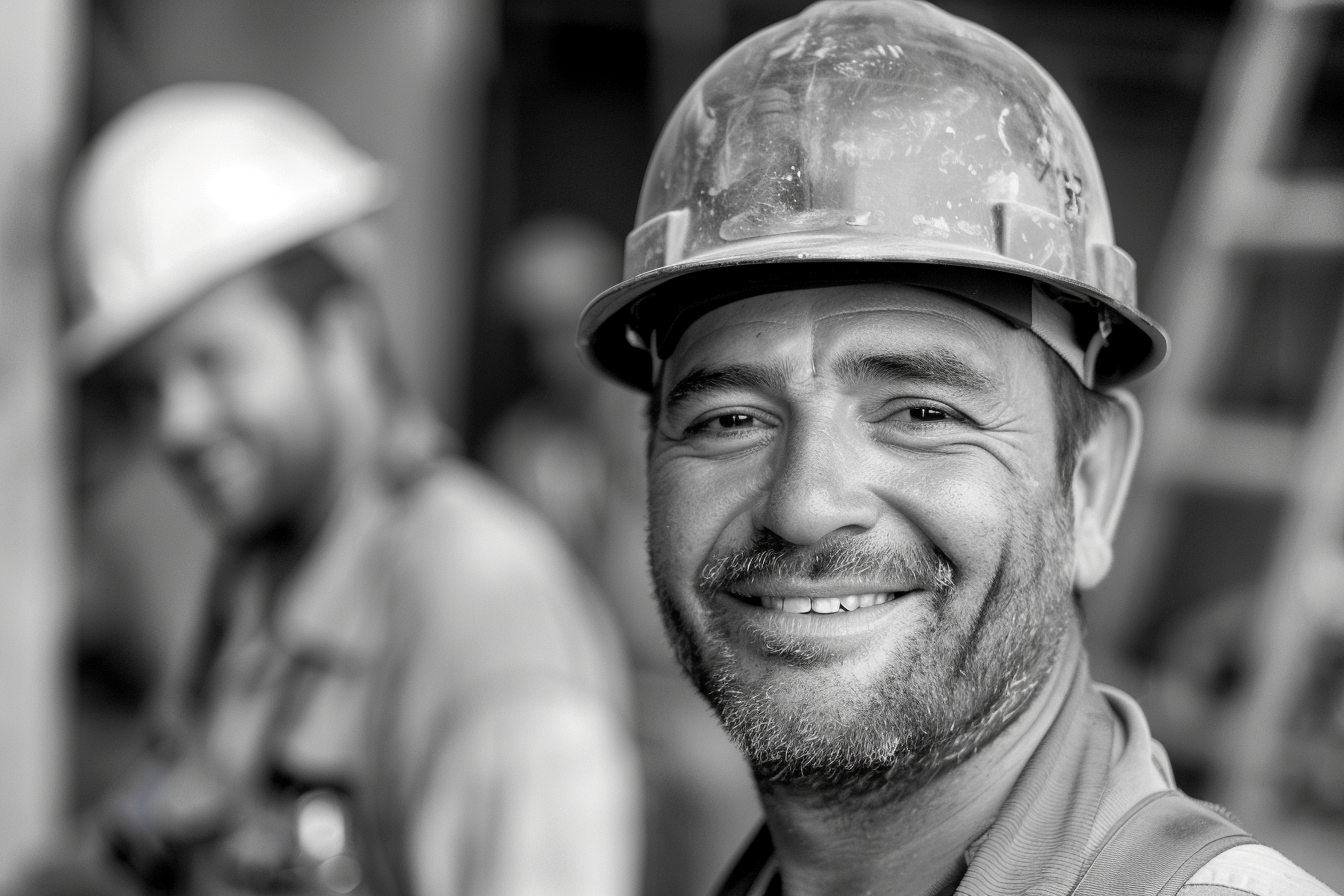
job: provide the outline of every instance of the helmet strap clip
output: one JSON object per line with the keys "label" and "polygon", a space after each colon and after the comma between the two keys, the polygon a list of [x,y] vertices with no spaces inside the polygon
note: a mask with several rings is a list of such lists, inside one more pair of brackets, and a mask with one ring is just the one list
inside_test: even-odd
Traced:
{"label": "helmet strap clip", "polygon": [[1095,382],[1095,368],[1101,350],[1109,344],[1109,338],[1112,332],[1112,323],[1110,313],[1107,309],[1101,307],[1098,311],[1098,330],[1092,337],[1085,353],[1083,369],[1084,375],[1084,384],[1089,388],[1094,388]]}
{"label": "helmet strap clip", "polygon": [[657,390],[661,381],[662,369],[664,365],[664,361],[658,350],[658,338],[656,330],[650,330],[647,339],[651,366],[650,381],[653,389]]}

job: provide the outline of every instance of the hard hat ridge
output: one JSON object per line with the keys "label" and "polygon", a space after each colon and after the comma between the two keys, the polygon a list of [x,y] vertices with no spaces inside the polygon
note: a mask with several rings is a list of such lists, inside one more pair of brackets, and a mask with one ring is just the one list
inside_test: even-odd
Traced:
{"label": "hard hat ridge", "polygon": [[85,373],[121,350],[215,284],[277,254],[361,219],[391,200],[393,180],[385,167],[354,147],[317,113],[290,97],[256,85],[197,82],[172,85],[139,100],[108,126],[78,167],[70,192],[66,221],[66,262],[78,315],[62,346],[67,367]]}
{"label": "hard hat ridge", "polygon": [[674,111],[652,155],[626,254],[626,279],[591,302],[580,325],[580,346],[597,367],[634,386],[649,389],[649,346],[670,352],[676,338],[666,325],[711,297],[742,293],[744,281],[770,282],[770,291],[835,277],[838,264],[851,283],[903,276],[928,279],[923,270],[949,266],[969,274],[952,293],[963,297],[969,281],[995,271],[1037,284],[1041,295],[1065,308],[1067,316],[1036,315],[1056,322],[1046,344],[1092,360],[1099,388],[1123,382],[1157,366],[1166,350],[1165,333],[1135,308],[1134,261],[1115,245],[1101,173],[1083,125],[1061,90],[1031,58],[995,33],[913,0],[826,0],[737,44],[703,74]]}

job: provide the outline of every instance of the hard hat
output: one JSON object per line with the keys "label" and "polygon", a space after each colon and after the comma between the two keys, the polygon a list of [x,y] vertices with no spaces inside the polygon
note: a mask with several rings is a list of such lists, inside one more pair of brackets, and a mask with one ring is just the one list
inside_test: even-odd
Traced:
{"label": "hard hat", "polygon": [[914,0],[824,0],[732,47],[697,80],[677,106],[655,147],[626,249],[624,281],[598,296],[582,314],[579,347],[598,368],[634,387],[650,390],[658,364],[693,320],[714,307],[755,294],[809,286],[887,280],[931,287],[964,297],[1040,335],[1092,387],[1116,385],[1154,369],[1166,354],[1167,338],[1159,326],[1136,309],[1135,262],[1114,243],[1109,207],[1095,154],[1079,117],[1057,84],[1021,49],[983,28]]}
{"label": "hard hat", "polygon": [[128,108],[103,131],[76,171],[67,208],[65,242],[67,268],[79,313],[61,348],[67,368],[76,373],[88,373],[213,286],[277,254],[363,218],[391,200],[391,178],[388,169],[356,148],[314,111],[288,96],[253,84],[183,83],[156,91]]}

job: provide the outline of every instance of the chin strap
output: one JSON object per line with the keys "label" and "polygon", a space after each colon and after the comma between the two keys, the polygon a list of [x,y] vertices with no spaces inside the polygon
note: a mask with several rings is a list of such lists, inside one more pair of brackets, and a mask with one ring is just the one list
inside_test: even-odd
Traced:
{"label": "chin strap", "polygon": [[1091,339],[1084,360],[1084,371],[1087,375],[1083,382],[1089,389],[1094,388],[1096,363],[1101,349],[1109,344],[1109,338],[1112,331],[1112,323],[1110,313],[1107,309],[1100,309],[1098,313],[1098,330]]}
{"label": "chin strap", "polygon": [[1073,317],[1061,303],[1049,297],[1039,285],[1033,285],[1030,330],[1049,346],[1074,372],[1086,388],[1094,389],[1096,365],[1101,350],[1108,345],[1112,329],[1111,313],[1105,308],[1097,309],[1098,327],[1085,348],[1077,343]]}
{"label": "chin strap", "polygon": [[660,386],[664,361],[658,350],[658,335],[656,330],[651,330],[648,337],[648,349],[651,365],[651,376],[650,380],[655,390]]}

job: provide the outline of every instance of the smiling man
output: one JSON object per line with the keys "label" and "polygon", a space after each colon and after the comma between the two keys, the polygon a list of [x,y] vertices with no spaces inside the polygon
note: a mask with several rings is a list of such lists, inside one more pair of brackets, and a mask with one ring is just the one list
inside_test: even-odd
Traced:
{"label": "smiling man", "polygon": [[811,894],[1328,893],[1322,885],[1213,809],[1175,791],[1165,756],[1131,698],[1092,682],[1083,647],[1077,595],[1102,581],[1140,442],[1140,408],[1121,385],[1156,367],[1168,348],[1163,330],[1135,308],[1134,263],[1115,243],[1097,161],[1077,115],[1047,73],[1003,38],[924,4],[897,0],[831,0],[747,39],[711,66],[679,104],[656,147],[627,249],[626,280],[591,303],[580,324],[581,348],[601,370],[650,394],[649,547],[663,617],[682,664],[752,765],[767,821],[724,884],[723,894]]}

